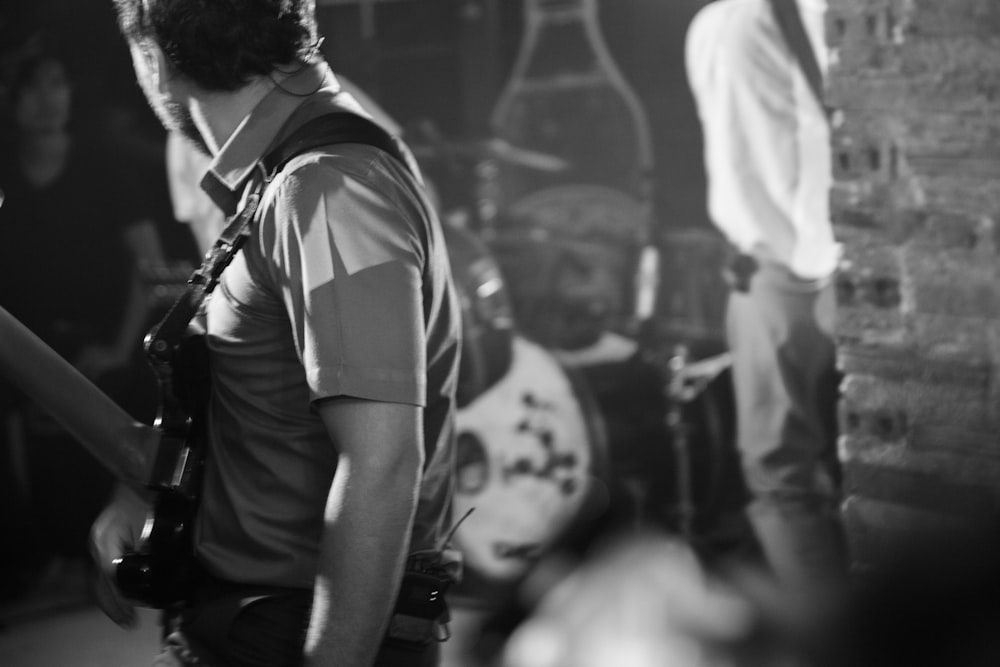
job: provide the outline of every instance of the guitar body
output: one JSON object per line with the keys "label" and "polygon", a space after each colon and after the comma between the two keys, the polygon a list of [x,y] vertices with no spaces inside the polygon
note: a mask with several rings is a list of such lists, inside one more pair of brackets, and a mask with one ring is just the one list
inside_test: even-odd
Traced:
{"label": "guitar body", "polygon": [[159,383],[160,410],[154,425],[163,432],[165,445],[156,465],[165,471],[157,478],[165,480],[154,490],[156,495],[145,522],[142,534],[136,548],[115,561],[117,584],[123,595],[143,605],[154,608],[166,608],[186,599],[197,568],[193,535],[206,442],[203,437],[209,385],[207,350],[202,331],[191,328],[178,344],[164,349],[156,344],[159,339],[156,328],[147,338],[145,351]]}
{"label": "guitar body", "polygon": [[197,501],[173,489],[158,490],[154,504],[147,517],[141,538],[136,550],[125,554],[115,561],[116,582],[120,591],[127,597],[146,606],[159,609],[166,608],[185,599],[190,591],[190,585],[195,573],[193,534],[193,523],[197,506]]}

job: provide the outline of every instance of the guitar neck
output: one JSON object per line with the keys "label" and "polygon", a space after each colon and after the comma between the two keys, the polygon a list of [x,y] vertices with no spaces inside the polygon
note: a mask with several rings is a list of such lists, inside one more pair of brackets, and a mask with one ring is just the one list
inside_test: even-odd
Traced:
{"label": "guitar neck", "polygon": [[8,379],[25,394],[46,410],[90,452],[94,457],[120,480],[129,484],[147,486],[151,481],[162,434],[156,429],[137,421],[7,311],[0,306],[0,374]]}

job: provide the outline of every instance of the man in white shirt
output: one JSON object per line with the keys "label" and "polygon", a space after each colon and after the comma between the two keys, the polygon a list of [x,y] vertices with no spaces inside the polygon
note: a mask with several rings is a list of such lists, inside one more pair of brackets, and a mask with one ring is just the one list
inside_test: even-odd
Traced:
{"label": "man in white shirt", "polygon": [[[838,514],[835,459],[837,376],[835,368],[833,275],[840,255],[830,224],[828,193],[832,182],[829,127],[825,111],[782,33],[769,0],[718,0],[701,9],[688,30],[685,62],[703,128],[710,218],[738,253],[728,272],[733,286],[727,310],[727,334],[733,357],[733,377],[737,404],[738,444],[751,500],[748,512],[768,563],[778,581],[796,591],[814,591],[817,585],[840,582],[847,566]],[[799,13],[821,71],[827,66],[823,35],[826,0],[797,0]]]}

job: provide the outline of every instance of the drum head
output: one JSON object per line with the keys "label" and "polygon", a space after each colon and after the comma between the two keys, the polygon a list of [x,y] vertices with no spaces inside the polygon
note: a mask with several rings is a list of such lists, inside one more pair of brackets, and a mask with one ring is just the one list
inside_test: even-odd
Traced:
{"label": "drum head", "polygon": [[458,478],[454,503],[456,517],[474,510],[455,532],[455,546],[463,552],[469,582],[464,592],[474,597],[486,586],[509,584],[521,578],[573,523],[592,510],[592,499],[602,493],[603,443],[602,428],[577,384],[549,352],[524,338],[516,337],[513,342],[513,362],[507,376],[458,413]]}

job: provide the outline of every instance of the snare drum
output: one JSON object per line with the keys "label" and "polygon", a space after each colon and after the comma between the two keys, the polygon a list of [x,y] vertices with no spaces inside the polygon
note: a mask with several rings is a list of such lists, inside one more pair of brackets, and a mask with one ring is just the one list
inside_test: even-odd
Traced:
{"label": "snare drum", "polygon": [[604,465],[603,423],[587,397],[585,387],[544,348],[520,336],[513,338],[512,365],[505,377],[457,413],[458,471],[454,508],[456,517],[475,509],[457,529],[453,542],[463,553],[468,574],[481,583],[507,583],[517,581],[576,520],[592,509],[591,501],[606,492],[601,477]]}

